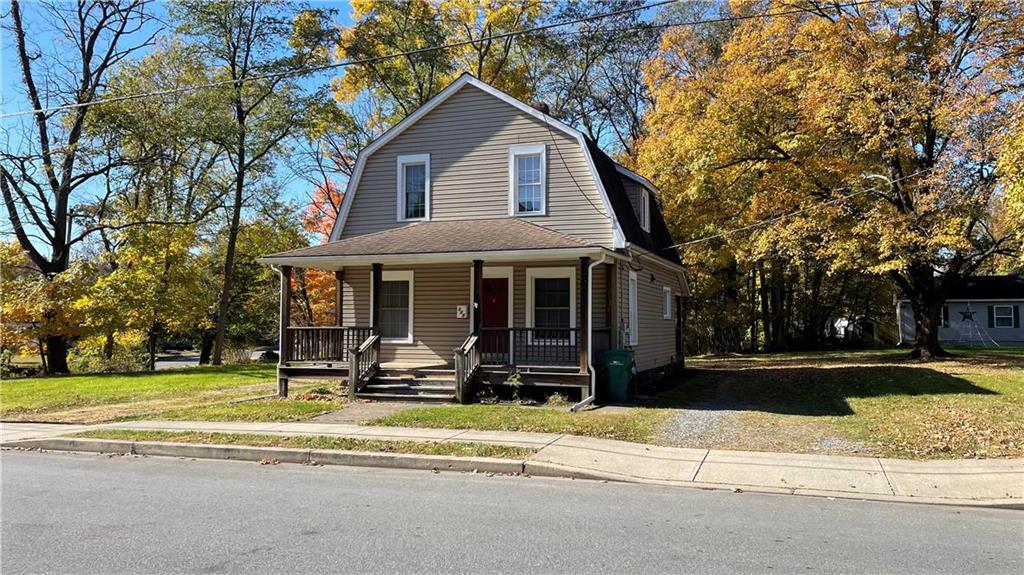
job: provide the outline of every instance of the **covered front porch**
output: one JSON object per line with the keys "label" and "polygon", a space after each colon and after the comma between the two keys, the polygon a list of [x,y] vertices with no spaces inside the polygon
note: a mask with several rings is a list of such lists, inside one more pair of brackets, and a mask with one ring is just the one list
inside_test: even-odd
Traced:
{"label": "covered front porch", "polygon": [[[543,247],[421,253],[337,253],[354,251],[353,239],[264,258],[281,272],[281,309],[279,394],[287,395],[289,379],[307,376],[337,378],[346,383],[350,395],[394,399],[422,397],[416,390],[429,390],[431,399],[471,400],[473,388],[480,383],[559,387],[579,391],[580,400],[593,399],[593,367],[605,350],[615,346],[615,254],[600,247],[581,245]],[[335,325],[290,325],[294,268],[330,270],[334,276]],[[375,235],[386,236],[439,225],[420,224]],[[430,242],[421,237],[422,249],[430,248]],[[538,226],[524,224],[532,234]],[[332,245],[334,253],[322,253]]]}

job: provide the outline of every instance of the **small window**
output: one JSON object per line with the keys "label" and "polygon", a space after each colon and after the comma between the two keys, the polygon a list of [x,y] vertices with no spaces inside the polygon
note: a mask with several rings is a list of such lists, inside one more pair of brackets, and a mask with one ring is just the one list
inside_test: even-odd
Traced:
{"label": "small window", "polygon": [[650,193],[645,189],[641,194],[640,224],[643,230],[650,233]]}
{"label": "small window", "polygon": [[528,145],[524,146],[511,146],[509,153],[510,202],[509,215],[544,215],[546,211],[546,154],[544,145]]}
{"label": "small window", "polygon": [[398,221],[404,221],[425,220],[429,218],[430,186],[429,154],[398,156]]}
{"label": "small window", "polygon": [[672,320],[672,291],[670,287],[664,286],[662,293],[662,316],[664,320]]}
{"label": "small window", "polygon": [[997,305],[993,307],[994,327],[1001,328],[1013,328],[1013,307],[1009,305]]}
{"label": "small window", "polygon": [[412,343],[413,339],[413,271],[385,271],[382,275],[380,294],[380,324],[382,340],[394,343]]}
{"label": "small window", "polygon": [[638,286],[637,273],[633,270],[629,271],[628,290],[628,311],[629,315],[628,334],[627,340],[630,346],[636,346],[638,343],[638,311],[637,290]]}

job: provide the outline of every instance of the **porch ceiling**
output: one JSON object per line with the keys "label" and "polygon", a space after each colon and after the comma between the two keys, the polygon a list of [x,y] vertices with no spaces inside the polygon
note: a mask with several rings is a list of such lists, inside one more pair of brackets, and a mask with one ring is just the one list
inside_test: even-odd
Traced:
{"label": "porch ceiling", "polygon": [[508,260],[514,258],[542,259],[547,258],[563,258],[600,253],[603,248],[529,222],[514,218],[423,222],[375,233],[363,235],[316,246],[268,255],[258,259],[263,263],[301,267],[336,267],[374,262],[399,262],[456,261],[460,259]]}

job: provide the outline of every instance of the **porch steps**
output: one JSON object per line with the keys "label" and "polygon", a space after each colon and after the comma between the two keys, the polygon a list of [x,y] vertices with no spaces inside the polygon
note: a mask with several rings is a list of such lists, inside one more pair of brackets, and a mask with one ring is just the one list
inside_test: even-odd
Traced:
{"label": "porch steps", "polygon": [[356,395],[361,398],[389,401],[451,402],[455,400],[456,388],[453,370],[437,369],[384,369],[377,373]]}

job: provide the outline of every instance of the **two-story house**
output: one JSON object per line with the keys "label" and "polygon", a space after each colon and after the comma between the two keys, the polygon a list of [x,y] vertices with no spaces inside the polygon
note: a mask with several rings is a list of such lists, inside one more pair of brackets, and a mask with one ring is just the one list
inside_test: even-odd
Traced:
{"label": "two-story house", "polygon": [[[359,156],[329,243],[266,256],[260,260],[278,268],[282,276],[279,392],[287,395],[287,380],[302,375],[340,375],[351,381],[349,394],[372,397],[465,400],[475,382],[501,383],[517,372],[516,384],[578,388],[582,404],[594,400],[595,366],[608,348],[633,348],[639,372],[660,369],[682,358],[680,300],[688,294],[683,269],[656,200],[657,190],[645,179],[616,163],[579,131],[469,75],[464,75],[364,149]],[[301,327],[288,325],[292,267],[335,271],[337,326]]]}

